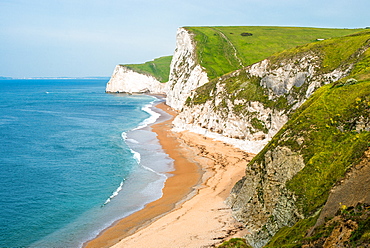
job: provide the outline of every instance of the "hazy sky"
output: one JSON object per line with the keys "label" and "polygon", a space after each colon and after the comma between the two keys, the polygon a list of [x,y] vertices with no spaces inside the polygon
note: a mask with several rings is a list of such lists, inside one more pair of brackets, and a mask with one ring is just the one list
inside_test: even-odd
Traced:
{"label": "hazy sky", "polygon": [[347,28],[362,28],[370,25],[370,0],[364,0],[177,0],[0,0],[0,76],[23,77],[54,76],[68,76],[72,77],[87,76],[110,76],[116,64],[142,63],[161,56],[174,54],[176,29],[183,26],[228,26],[232,25],[275,26],[297,26]]}

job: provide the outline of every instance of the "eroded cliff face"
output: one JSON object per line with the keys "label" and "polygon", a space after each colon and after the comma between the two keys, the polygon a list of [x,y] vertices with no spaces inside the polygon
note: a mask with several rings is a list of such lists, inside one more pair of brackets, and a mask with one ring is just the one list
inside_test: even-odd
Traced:
{"label": "eroded cliff face", "polygon": [[182,110],[186,100],[190,95],[192,91],[208,82],[208,78],[206,73],[200,65],[196,61],[196,55],[195,44],[192,38],[192,34],[183,28],[179,28],[177,32],[176,41],[176,47],[171,64],[169,80],[166,87],[167,97],[167,105],[168,105],[177,110]]}
{"label": "eroded cliff face", "polygon": [[249,233],[246,237],[248,243],[254,247],[263,247],[279,229],[284,226],[290,226],[303,217],[299,212],[296,206],[294,194],[286,188],[286,182],[290,179],[305,166],[302,156],[298,153],[293,151],[287,147],[276,147],[275,149],[267,151],[263,160],[255,162],[247,167],[245,176],[234,187],[228,199],[228,204],[233,208],[233,214],[236,219],[244,224]]}
{"label": "eroded cliff face", "polygon": [[[345,83],[337,86],[327,85],[318,90],[308,101],[291,116],[289,121],[264,149],[247,165],[244,177],[234,187],[228,199],[228,204],[232,208],[234,217],[244,224],[249,233],[245,237],[250,245],[254,247],[262,247],[267,244],[282,227],[289,227],[294,228],[297,221],[305,221],[309,218],[319,216],[316,226],[321,225],[324,219],[333,217],[342,204],[353,207],[358,203],[369,203],[369,192],[365,189],[369,184],[363,175],[367,175],[368,151],[364,153],[368,147],[370,137],[369,132],[370,94],[369,82],[350,84]],[[303,237],[314,222],[298,235],[294,234],[300,226],[290,233],[285,228],[280,241],[266,247],[281,247],[281,240],[295,235]],[[361,155],[363,159],[361,163],[357,164]],[[335,183],[340,186],[333,187]]]}
{"label": "eroded cliff face", "polygon": [[166,83],[161,83],[154,77],[150,75],[147,75],[136,72],[122,65],[117,65],[109,81],[106,86],[106,92],[113,93],[144,93],[161,94],[165,94],[165,89]]}
{"label": "eroded cliff face", "polygon": [[[320,58],[312,53],[304,53],[292,58],[279,61],[278,65],[274,64],[268,59],[226,75],[210,82],[196,90],[187,94],[186,98],[176,99],[182,110],[174,121],[175,130],[188,130],[221,140],[234,145],[248,152],[258,153],[288,120],[289,114],[297,108],[319,87],[337,80],[348,74],[349,68],[343,70],[339,68],[326,74],[319,72]],[[184,102],[181,106],[180,102]]]}

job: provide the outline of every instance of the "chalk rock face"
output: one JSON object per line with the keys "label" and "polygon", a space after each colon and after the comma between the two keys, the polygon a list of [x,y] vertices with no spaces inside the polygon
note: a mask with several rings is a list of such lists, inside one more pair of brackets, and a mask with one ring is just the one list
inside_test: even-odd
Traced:
{"label": "chalk rock face", "polygon": [[[181,84],[181,88],[172,88],[177,93],[171,93],[171,103],[181,103],[189,98],[185,104],[173,104],[182,110],[174,121],[174,131],[189,130],[233,145],[248,152],[258,153],[288,120],[288,115],[300,106],[320,86],[333,82],[347,75],[349,70],[335,70],[326,74],[317,73],[320,65],[320,58],[314,54],[307,53],[288,60],[279,61],[277,65],[267,59],[252,65],[223,76],[211,82],[205,94],[200,91],[191,90],[197,85],[193,83],[188,87],[185,82]],[[243,90],[252,90],[263,91],[267,99],[255,100],[251,101],[241,96]],[[250,87],[241,86],[231,93],[227,85],[230,81],[242,85],[251,84],[251,79],[258,83]],[[188,90],[184,98],[179,98],[177,94],[181,94],[184,89]],[[271,106],[278,101],[283,103],[283,107]],[[200,103],[191,99],[205,99]]]}
{"label": "chalk rock face", "polygon": [[146,93],[161,94],[165,94],[165,87],[166,83],[161,83],[154,77],[150,75],[147,75],[136,72],[122,65],[117,65],[106,87],[106,92],[115,93],[117,92],[122,93]]}
{"label": "chalk rock face", "polygon": [[200,65],[196,61],[196,54],[195,45],[191,34],[185,28],[179,28],[177,32],[176,43],[176,47],[171,64],[169,80],[166,87],[167,97],[167,104],[177,110],[182,110],[186,100],[190,95],[192,91],[208,82],[208,78],[206,73]]}
{"label": "chalk rock face", "polygon": [[[232,111],[227,112],[214,110],[218,107],[210,101],[200,105],[195,105],[191,108],[185,107],[183,111],[177,116],[173,122],[175,131],[188,130],[228,143],[248,152],[254,153],[258,153],[281,127],[289,120],[283,111],[274,111],[264,107],[261,103],[256,101],[247,103],[243,101],[239,102],[244,105],[246,110],[251,113],[255,113],[250,120],[250,116]],[[239,103],[227,99],[226,103],[231,110]],[[261,128],[255,127],[250,123],[257,120],[261,123]]]}
{"label": "chalk rock face", "polygon": [[256,161],[246,168],[246,175],[234,187],[228,199],[228,204],[232,207],[234,217],[245,224],[245,227],[249,232],[245,238],[254,247],[261,247],[266,244],[277,231],[284,226],[291,226],[300,219],[303,218],[295,204],[295,196],[286,187],[286,182],[289,180],[305,166],[303,158],[300,154],[292,151],[287,147],[278,147],[274,149],[267,151],[262,161]]}

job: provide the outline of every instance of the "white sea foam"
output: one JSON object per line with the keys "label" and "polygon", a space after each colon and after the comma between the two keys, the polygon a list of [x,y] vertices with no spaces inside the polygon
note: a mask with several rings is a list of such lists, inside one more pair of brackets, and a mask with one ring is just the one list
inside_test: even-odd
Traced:
{"label": "white sea foam", "polygon": [[[135,139],[139,137],[132,138],[132,131],[138,130],[143,128],[151,124],[156,122],[161,115],[151,109],[152,105],[153,105],[154,101],[152,103],[147,105],[142,108],[142,110],[150,114],[150,116],[139,124],[139,126],[133,129],[129,132],[122,132],[121,135],[122,140],[127,144],[133,157],[139,166],[143,169],[160,177],[161,178],[156,180],[159,180],[163,185],[167,178],[166,174],[156,171],[156,170],[146,166],[143,164],[148,164],[148,161],[142,161],[141,153],[135,150],[137,149],[141,150],[140,146],[136,145],[142,143],[142,139]],[[109,203],[113,198],[117,196],[124,186],[124,179],[119,186],[104,203],[103,206]],[[153,191],[153,186],[149,188]],[[141,132],[141,130],[137,132]],[[162,191],[157,191],[160,192]]]}
{"label": "white sea foam", "polygon": [[154,173],[163,178],[167,179],[167,176],[165,174],[161,173],[158,172],[146,166],[142,165],[142,169],[143,168],[149,171]]}
{"label": "white sea foam", "polygon": [[120,184],[118,188],[113,192],[111,196],[107,199],[103,205],[103,206],[109,203],[112,199],[118,195],[121,190],[122,190],[125,179],[123,179],[123,180]]}
{"label": "white sea foam", "polygon": [[127,139],[127,133],[126,132],[122,132],[121,135],[122,139],[125,140]]}
{"label": "white sea foam", "polygon": [[136,130],[144,128],[151,124],[155,123],[156,121],[160,116],[160,114],[152,110],[151,108],[154,102],[151,103],[143,107],[143,108],[141,109],[151,115],[149,117],[140,123],[138,127],[137,127],[132,130]]}
{"label": "white sea foam", "polygon": [[122,139],[126,142],[138,144],[139,142],[137,140],[130,138],[127,137],[127,133],[126,132],[122,132],[121,135]]}
{"label": "white sea foam", "polygon": [[139,142],[137,140],[133,139],[126,139],[126,141],[131,143],[138,144]]}
{"label": "white sea foam", "polygon": [[134,158],[137,162],[139,165],[141,161],[141,154],[140,153],[135,151],[131,149],[130,148],[131,153],[132,153]]}

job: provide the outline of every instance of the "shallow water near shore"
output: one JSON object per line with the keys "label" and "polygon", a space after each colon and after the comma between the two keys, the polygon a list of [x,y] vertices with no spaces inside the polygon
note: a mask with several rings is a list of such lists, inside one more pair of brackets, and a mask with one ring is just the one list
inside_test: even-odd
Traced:
{"label": "shallow water near shore", "polygon": [[145,204],[159,198],[168,172],[172,170],[172,161],[163,151],[154,134],[147,125],[156,120],[160,115],[149,108],[156,99],[152,96],[140,95],[134,96],[104,93],[106,80],[48,79],[34,80],[0,80],[0,87],[0,138],[2,145],[0,149],[1,174],[0,179],[0,218],[2,225],[0,229],[0,247],[26,246],[31,247],[78,247],[117,220],[143,208]]}

